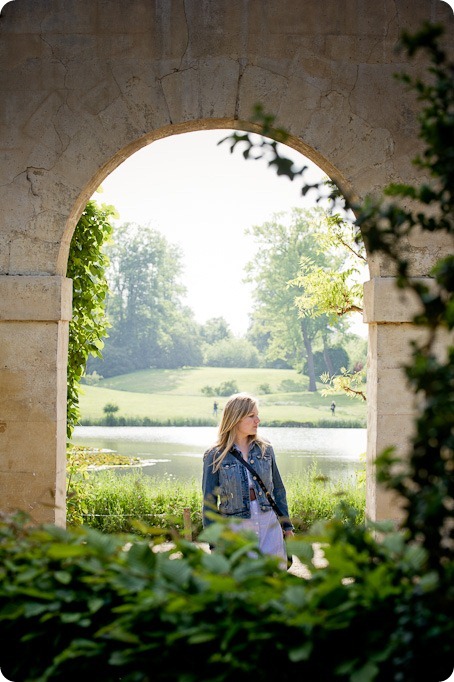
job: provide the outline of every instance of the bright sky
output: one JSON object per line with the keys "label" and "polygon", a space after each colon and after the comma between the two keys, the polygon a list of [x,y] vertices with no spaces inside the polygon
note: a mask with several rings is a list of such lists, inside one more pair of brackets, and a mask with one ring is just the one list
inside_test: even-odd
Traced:
{"label": "bright sky", "polygon": [[[246,333],[252,303],[250,286],[243,282],[245,265],[254,255],[254,242],[244,234],[247,227],[264,223],[276,213],[289,211],[293,207],[309,208],[315,200],[301,197],[301,184],[276,175],[264,161],[244,160],[238,148],[232,155],[228,143],[217,145],[230,131],[216,130],[174,135],[155,142],[131,156],[102,183],[103,192],[94,196],[99,203],[113,203],[120,215],[118,223],[134,222],[156,228],[171,242],[181,245],[183,253],[183,283],[188,291],[186,302],[192,309],[200,324],[213,317],[225,317],[236,336]],[[311,168],[310,180],[324,177],[319,168],[287,146],[284,152],[300,167],[307,163]],[[367,335],[359,315],[354,331]]]}

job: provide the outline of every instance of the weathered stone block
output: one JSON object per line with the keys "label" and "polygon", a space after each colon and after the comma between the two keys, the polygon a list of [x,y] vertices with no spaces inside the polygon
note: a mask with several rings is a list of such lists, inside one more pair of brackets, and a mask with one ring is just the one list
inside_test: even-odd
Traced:
{"label": "weathered stone block", "polygon": [[61,277],[35,276],[18,276],[0,276],[0,321],[25,321],[29,320],[40,321],[51,321],[70,320],[72,315],[72,280]]}

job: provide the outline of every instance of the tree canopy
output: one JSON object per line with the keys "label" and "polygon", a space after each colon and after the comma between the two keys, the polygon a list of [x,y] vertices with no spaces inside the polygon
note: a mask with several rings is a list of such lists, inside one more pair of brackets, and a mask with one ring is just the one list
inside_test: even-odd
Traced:
{"label": "tree canopy", "polygon": [[310,391],[317,391],[314,361],[314,344],[317,339],[324,348],[329,347],[330,337],[344,328],[342,320],[326,313],[315,316],[303,315],[296,304],[305,293],[304,282],[300,275],[301,263],[309,260],[325,270],[339,270],[343,260],[342,251],[337,252],[332,248],[330,252],[320,247],[321,235],[326,232],[327,216],[322,208],[307,210],[293,208],[288,214],[277,214],[269,221],[261,225],[252,227],[250,231],[257,244],[256,253],[246,267],[246,279],[254,284],[254,305],[249,336],[263,351],[269,363],[283,363],[300,371],[307,371]]}
{"label": "tree canopy", "polygon": [[103,363],[92,361],[89,366],[104,376],[111,376],[151,367],[172,368],[188,365],[198,366],[202,361],[200,346],[199,329],[192,312],[183,302],[186,290],[181,282],[182,270],[182,254],[180,248],[172,244],[156,229],[131,223],[126,223],[116,228],[114,241],[109,245],[106,252],[111,263],[108,272],[109,293],[107,297],[107,316],[110,326],[109,336],[103,354]]}

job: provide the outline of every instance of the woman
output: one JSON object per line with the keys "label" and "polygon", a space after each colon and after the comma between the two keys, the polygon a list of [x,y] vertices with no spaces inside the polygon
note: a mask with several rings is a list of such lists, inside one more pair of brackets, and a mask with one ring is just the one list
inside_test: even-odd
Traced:
{"label": "woman", "polygon": [[[284,537],[293,536],[293,526],[289,519],[286,491],[276,463],[274,451],[270,443],[256,434],[260,420],[258,414],[258,402],[254,397],[244,393],[239,393],[230,397],[223,410],[216,444],[205,452],[203,460],[203,526],[207,526],[215,520],[214,513],[233,519],[241,520],[235,528],[253,531],[258,535],[260,551],[287,559]],[[282,513],[285,519],[281,525],[268,499],[258,483],[244,465],[232,453],[235,452],[251,465],[260,477]]]}

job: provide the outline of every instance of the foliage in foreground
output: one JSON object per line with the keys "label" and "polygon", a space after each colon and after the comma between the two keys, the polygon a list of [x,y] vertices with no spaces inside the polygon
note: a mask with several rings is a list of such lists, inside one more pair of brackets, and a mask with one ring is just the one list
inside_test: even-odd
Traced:
{"label": "foliage in foreground", "polygon": [[[434,599],[440,595],[437,573],[422,575],[428,557],[425,549],[407,543],[402,533],[385,531],[381,541],[374,539],[374,528],[357,527],[334,520],[321,525],[311,534],[290,544],[291,552],[310,568],[313,577],[308,581],[279,569],[275,559],[259,554],[252,536],[238,535],[217,523],[200,538],[217,546],[212,554],[176,535],[174,548],[159,545],[159,536],[151,549],[148,541],[86,529],[67,531],[51,526],[28,529],[18,518],[0,525],[0,618],[2,625],[1,671],[14,682],[85,679],[131,682],[146,682],[150,680],[222,682],[271,679],[277,669],[281,680],[351,680],[357,682],[401,680],[437,682],[446,678],[454,626],[441,603],[434,611]],[[314,567],[312,541],[323,544],[328,567]],[[414,673],[424,669],[424,679]]]}

